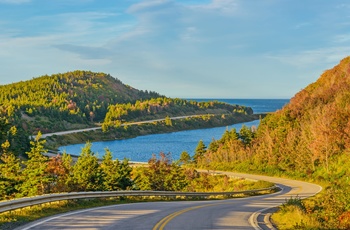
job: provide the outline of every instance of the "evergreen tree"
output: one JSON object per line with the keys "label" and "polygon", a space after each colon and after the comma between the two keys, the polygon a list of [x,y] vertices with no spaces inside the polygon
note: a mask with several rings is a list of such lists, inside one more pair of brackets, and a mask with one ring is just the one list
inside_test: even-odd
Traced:
{"label": "evergreen tree", "polygon": [[129,160],[125,158],[121,163],[120,161],[119,174],[120,176],[119,187],[124,190],[127,189],[131,188],[134,185],[132,180],[131,179],[131,175],[132,169],[129,164]]}
{"label": "evergreen tree", "polygon": [[64,152],[62,155],[62,164],[65,169],[66,173],[62,178],[62,181],[64,181],[64,189],[61,189],[68,192],[70,191],[74,191],[78,190],[75,188],[77,187],[75,183],[74,184],[73,166],[73,160],[71,155]]}
{"label": "evergreen tree", "polygon": [[122,161],[124,162],[119,162],[119,160],[118,159],[114,160],[112,159],[112,155],[109,149],[106,149],[103,158],[101,165],[101,167],[103,174],[103,186],[104,190],[113,191],[118,190],[125,189],[132,186],[131,176],[130,174],[132,170],[130,166],[129,165],[127,160]]}
{"label": "evergreen tree", "polygon": [[208,147],[208,150],[211,152],[216,152],[219,147],[219,141],[218,141],[214,139],[210,142],[210,143]]}
{"label": "evergreen tree", "polygon": [[252,130],[245,125],[244,124],[240,130],[239,135],[239,136],[242,141],[245,145],[249,145],[254,138],[255,136],[254,132],[252,132]]}
{"label": "evergreen tree", "polygon": [[46,185],[48,184],[50,180],[46,172],[48,158],[42,154],[46,153],[46,151],[44,148],[45,140],[40,140],[41,134],[40,132],[36,137],[35,141],[31,141],[31,150],[27,154],[29,158],[28,160],[23,162],[25,166],[23,173],[23,182],[20,187],[20,192],[22,196],[32,196],[44,194]]}
{"label": "evergreen tree", "polygon": [[183,151],[180,156],[180,159],[179,159],[182,164],[186,164],[190,163],[191,159],[191,156],[187,153],[189,152]]}
{"label": "evergreen tree", "polygon": [[18,187],[22,183],[21,172],[21,167],[20,163],[19,158],[15,156],[12,152],[7,152],[6,149],[8,149],[10,145],[9,142],[6,142],[2,144],[2,148],[4,149],[4,153],[0,156],[1,163],[0,164],[0,200],[11,198],[15,196],[18,191]]}
{"label": "evergreen tree", "polygon": [[194,162],[196,162],[197,163],[199,159],[203,157],[206,152],[206,147],[203,141],[201,140],[200,140],[195,150],[195,153],[193,157]]}
{"label": "evergreen tree", "polygon": [[102,171],[99,165],[97,156],[91,150],[91,143],[87,143],[84,147],[77,161],[73,167],[73,175],[74,181],[77,185],[79,191],[95,191],[100,190],[103,186],[102,175]]}

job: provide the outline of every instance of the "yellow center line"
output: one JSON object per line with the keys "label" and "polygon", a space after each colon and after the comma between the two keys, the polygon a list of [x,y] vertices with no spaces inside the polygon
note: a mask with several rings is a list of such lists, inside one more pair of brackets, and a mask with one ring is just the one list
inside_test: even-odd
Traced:
{"label": "yellow center line", "polygon": [[217,203],[215,204],[210,204],[198,206],[186,208],[187,209],[180,210],[169,215],[165,217],[161,220],[154,226],[153,230],[163,230],[166,225],[173,219],[178,216],[184,213],[189,211],[206,207],[218,205],[224,204],[226,203]]}

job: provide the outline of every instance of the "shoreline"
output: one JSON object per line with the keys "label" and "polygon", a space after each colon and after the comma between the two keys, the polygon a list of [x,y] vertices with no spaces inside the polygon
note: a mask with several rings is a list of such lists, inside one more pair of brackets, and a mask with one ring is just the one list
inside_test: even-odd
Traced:
{"label": "shoreline", "polygon": [[[148,158],[144,156],[145,152],[138,156],[133,156],[124,152],[128,152],[128,147],[121,147],[120,152],[116,153],[120,156],[115,157],[119,159],[127,158],[129,159],[134,158],[135,160],[129,162],[140,163],[147,163],[152,154],[156,154],[160,152],[168,152],[168,150],[164,151],[160,150],[149,150],[147,153]],[[244,124],[244,123],[256,121],[261,119],[251,119],[246,121],[236,122],[232,124],[212,127],[206,127],[191,129],[171,131],[172,132],[150,133],[133,137],[114,139],[115,140],[127,140],[139,137],[139,136],[143,136],[160,134],[175,133],[179,132],[195,130],[199,130],[217,128],[222,128],[234,125]],[[190,149],[187,144],[181,151],[181,147],[175,143],[174,149],[170,146],[164,148],[168,148],[174,157],[174,160],[178,159],[178,155],[183,151],[187,151],[191,154],[194,143],[195,142],[197,143],[201,138],[199,136],[194,142],[193,137],[190,142]],[[66,151],[66,153],[77,159],[79,155],[78,148],[83,146],[75,147],[78,149],[73,150],[72,154],[61,148],[66,146],[75,145],[82,145],[87,142],[80,142],[82,143],[77,143],[65,145],[61,145],[55,149],[49,150],[50,156],[54,156],[58,154],[62,155],[61,154]],[[104,147],[100,146],[104,144],[99,143],[95,146],[99,149],[95,149],[94,152],[95,152],[102,157]],[[163,148],[164,146],[162,144],[158,145],[157,141],[153,142],[154,140],[150,141],[150,146],[155,146],[156,149]],[[214,131],[216,138],[223,133],[221,131]],[[89,141],[92,142],[105,142],[105,140],[97,140],[95,141]],[[248,125],[248,127],[254,126],[258,126],[258,121],[257,124]],[[136,143],[132,141],[132,144],[135,145]],[[188,136],[194,136],[192,133]],[[111,147],[112,151],[116,150]],[[135,151],[142,151],[141,149]],[[106,140],[107,142],[112,140]],[[140,144],[145,144],[141,142]],[[119,153],[122,153],[121,156]]]}

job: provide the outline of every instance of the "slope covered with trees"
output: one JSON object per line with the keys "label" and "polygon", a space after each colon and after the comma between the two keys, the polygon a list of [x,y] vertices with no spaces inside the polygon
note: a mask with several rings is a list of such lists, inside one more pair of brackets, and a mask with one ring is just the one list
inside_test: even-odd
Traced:
{"label": "slope covered with trees", "polygon": [[262,120],[256,132],[251,132],[245,129],[238,134],[234,131],[226,133],[221,140],[213,141],[197,163],[203,167],[238,170],[247,172],[252,171],[274,175],[285,175],[297,178],[316,181],[327,185],[321,197],[308,203],[298,202],[297,208],[306,219],[299,220],[294,227],[298,226],[304,229],[307,228],[346,229],[350,228],[350,188],[349,184],[350,166],[350,57],[347,57],[332,69],[325,71],[316,82],[308,86],[293,97],[288,105],[275,113],[269,115]]}
{"label": "slope covered with trees", "polygon": [[69,124],[86,124],[94,122],[99,122],[103,120],[110,104],[134,102],[141,99],[149,99],[155,97],[160,97],[158,93],[137,90],[127,85],[107,74],[101,73],[95,73],[88,71],[75,71],[49,76],[43,76],[27,81],[0,86],[0,110],[6,111],[6,115],[9,117],[21,118],[24,127],[31,132],[39,130],[43,132],[62,130],[69,128]]}
{"label": "slope covered with trees", "polygon": [[[15,150],[16,154],[27,152],[29,144],[28,136],[35,135],[39,132],[46,133],[92,127],[103,123],[103,130],[111,132],[102,134],[99,132],[88,140],[97,140],[102,136],[106,140],[128,137],[147,133],[176,131],[180,129],[188,129],[199,128],[198,123],[205,123],[204,127],[210,127],[231,124],[235,122],[256,119],[257,116],[251,116],[253,110],[247,107],[216,102],[198,102],[167,98],[154,92],[138,90],[127,85],[107,74],[87,71],[76,71],[60,74],[56,74],[49,76],[43,76],[27,81],[4,85],[0,85],[0,113],[1,117],[0,124],[0,144],[9,141],[11,150]],[[126,122],[167,118],[165,127],[158,129],[158,126],[162,126],[161,122],[151,127],[139,126],[124,131],[120,137],[120,130],[116,130],[120,124]],[[183,121],[187,124],[172,123],[169,117],[176,116],[191,115],[196,114],[206,115],[211,114],[217,115],[213,120],[211,116],[208,123],[206,118],[201,120],[195,119],[195,122]],[[72,140],[67,136],[61,143],[73,143],[77,140],[84,142],[89,141],[83,136]],[[54,147],[57,140],[54,138],[47,143]],[[225,122],[220,124],[220,115],[228,117],[222,117]],[[0,148],[1,153],[3,148]]]}
{"label": "slope covered with trees", "polygon": [[103,129],[106,130],[110,127],[118,127],[122,122],[140,121],[156,119],[160,119],[171,116],[205,115],[216,115],[218,114],[224,116],[234,116],[239,117],[240,115],[245,116],[253,114],[253,110],[249,107],[238,105],[232,105],[225,103],[216,101],[204,102],[189,101],[177,98],[174,99],[163,97],[153,98],[149,100],[138,100],[133,104],[129,103],[110,105],[103,123]]}

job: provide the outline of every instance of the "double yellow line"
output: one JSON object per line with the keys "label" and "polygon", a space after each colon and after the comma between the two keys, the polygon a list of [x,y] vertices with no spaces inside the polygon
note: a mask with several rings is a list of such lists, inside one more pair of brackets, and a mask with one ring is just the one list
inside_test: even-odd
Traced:
{"label": "double yellow line", "polygon": [[218,205],[225,204],[223,203],[217,203],[215,204],[210,204],[197,206],[191,207],[181,210],[180,210],[169,215],[165,217],[161,220],[154,226],[152,230],[163,230],[166,225],[173,219],[178,216],[184,213],[189,211],[206,207]]}

